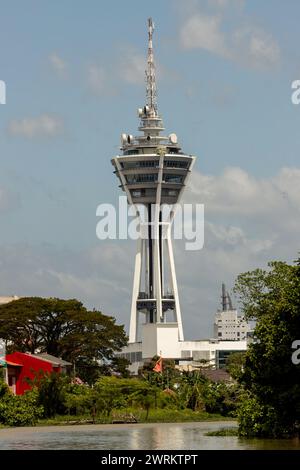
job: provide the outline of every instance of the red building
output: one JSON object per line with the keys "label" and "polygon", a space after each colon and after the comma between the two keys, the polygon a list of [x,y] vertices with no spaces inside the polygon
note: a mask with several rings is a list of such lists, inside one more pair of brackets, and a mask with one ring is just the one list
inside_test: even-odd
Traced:
{"label": "red building", "polygon": [[66,372],[71,365],[71,363],[47,354],[34,355],[28,353],[14,352],[14,353],[6,355],[7,375],[8,384],[11,390],[14,394],[21,395],[27,390],[32,389],[27,379],[32,380],[39,374],[55,372]]}

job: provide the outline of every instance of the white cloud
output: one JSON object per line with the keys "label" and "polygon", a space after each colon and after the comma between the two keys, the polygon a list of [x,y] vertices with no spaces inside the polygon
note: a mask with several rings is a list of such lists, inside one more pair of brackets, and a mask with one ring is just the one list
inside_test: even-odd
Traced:
{"label": "white cloud", "polygon": [[223,0],[209,2],[218,10],[212,14],[205,14],[202,12],[196,11],[185,20],[180,31],[180,43],[183,48],[188,49],[202,49],[224,58],[249,67],[267,68],[278,64],[280,60],[280,49],[278,44],[271,34],[258,27],[247,18],[241,20],[242,24],[246,24],[246,26],[237,25],[228,30],[224,16],[222,11],[224,7],[238,5],[242,7],[243,3]]}
{"label": "white cloud", "polygon": [[230,7],[243,7],[245,4],[245,0],[208,0],[208,4],[213,7],[218,9],[222,9]]}
{"label": "white cloud", "polygon": [[[141,53],[132,46],[128,45],[122,45],[118,52],[118,57],[113,58],[109,64],[99,63],[93,63],[88,66],[87,71],[87,83],[89,88],[92,93],[100,96],[105,95],[114,95],[118,94],[121,86],[125,85],[145,85],[146,53]],[[159,80],[164,79],[169,81],[173,80],[177,80],[179,75],[177,71],[171,70],[156,63],[156,74]]]}
{"label": "white cloud", "polygon": [[249,227],[242,228],[234,225],[224,225],[210,222],[207,220],[205,224],[206,237],[206,247],[209,250],[217,250],[226,251],[229,253],[240,253],[245,252],[250,257],[253,255],[261,255],[270,251],[276,243],[277,239],[276,234],[269,234],[269,239],[266,235],[268,234],[256,233],[253,235],[247,234],[248,230],[250,232]]}
{"label": "white cloud", "polygon": [[103,66],[95,64],[91,64],[88,68],[87,76],[88,84],[92,92],[96,94],[100,95],[106,92],[107,84],[107,78],[105,70]]}
{"label": "white cloud", "polygon": [[60,77],[65,78],[67,75],[68,70],[68,66],[67,62],[63,59],[55,52],[54,52],[50,54],[49,59],[50,64],[55,71]]}
{"label": "white cloud", "polygon": [[131,297],[131,286],[133,271],[132,261],[135,247],[131,242],[124,249],[116,242],[100,242],[96,246],[86,250],[78,251],[63,250],[50,245],[31,246],[25,244],[1,245],[0,254],[0,278],[1,292],[7,293],[17,293],[21,296],[30,296],[34,295],[46,297],[75,298],[79,299],[89,308],[99,309],[108,314],[115,315],[119,322],[129,322],[129,316]]}
{"label": "white cloud", "polygon": [[295,210],[299,212],[300,202],[300,168],[282,168],[277,175],[267,178],[256,178],[250,175],[243,169],[237,167],[225,168],[221,175],[215,176],[205,175],[195,170],[192,175],[186,197],[189,199],[197,199],[197,201],[205,204],[211,213],[216,213],[231,214],[257,217],[265,214],[278,216],[282,211],[282,216],[287,216]]}
{"label": "white cloud", "polygon": [[220,18],[216,16],[205,16],[199,14],[188,19],[182,28],[181,33],[181,43],[183,47],[187,49],[200,48],[224,57],[228,57],[229,53],[225,45],[225,38],[220,29]]}
{"label": "white cloud", "polygon": [[144,83],[145,79],[146,59],[145,55],[143,55],[135,51],[130,48],[122,51],[122,57],[119,70],[119,74],[121,79],[131,84],[137,84]]}
{"label": "white cloud", "polygon": [[[87,67],[87,84],[90,91],[94,94],[100,96],[106,95],[115,96],[119,94],[121,88],[125,85],[145,85],[145,71],[147,66],[146,59],[146,52],[139,52],[134,46],[123,44],[118,48],[117,55],[112,57],[109,63],[100,62],[94,62]],[[179,75],[178,71],[173,70],[161,65],[156,60],[156,74],[159,81],[166,80],[170,83],[171,81],[178,80]]]}
{"label": "white cloud", "polygon": [[59,117],[54,115],[47,114],[43,114],[36,117],[28,117],[18,120],[12,120],[8,125],[8,131],[10,135],[15,136],[21,136],[29,139],[39,137],[54,137],[63,133],[64,129],[64,124],[63,120]]}
{"label": "white cloud", "polygon": [[245,27],[235,31],[232,38],[233,49],[235,52],[235,59],[241,63],[255,67],[267,68],[278,63],[280,59],[280,50],[279,46],[272,36],[261,29],[254,27]]}
{"label": "white cloud", "polygon": [[242,245],[246,243],[246,236],[242,228],[231,225],[226,227],[226,226],[219,225],[208,222],[206,222],[206,230],[210,232],[208,233],[213,236],[215,240],[217,240],[220,242],[225,243],[230,246],[234,246],[239,244]]}

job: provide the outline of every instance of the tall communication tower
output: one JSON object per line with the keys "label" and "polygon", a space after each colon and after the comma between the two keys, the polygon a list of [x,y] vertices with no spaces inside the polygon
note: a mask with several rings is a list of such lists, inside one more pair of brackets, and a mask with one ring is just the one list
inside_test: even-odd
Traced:
{"label": "tall communication tower", "polygon": [[[184,340],[181,314],[171,236],[171,227],[175,214],[176,206],[180,200],[195,160],[194,156],[186,155],[179,146],[176,134],[171,133],[168,137],[161,135],[164,128],[162,119],[158,113],[155,65],[153,50],[153,40],[154,24],[151,18],[148,18],[148,46],[146,80],[146,105],[137,110],[140,121],[139,130],[141,134],[134,136],[125,133],[121,135],[121,154],[111,159],[122,190],[126,192],[128,204],[136,207],[141,229],[141,237],[138,241],[135,263],[130,322],[129,343],[136,343],[139,339],[139,325],[142,325],[142,337],[151,344],[155,342],[157,351],[159,347],[158,335],[163,342],[172,342],[176,335],[178,341]],[[164,205],[168,205],[169,211],[162,210]]]}

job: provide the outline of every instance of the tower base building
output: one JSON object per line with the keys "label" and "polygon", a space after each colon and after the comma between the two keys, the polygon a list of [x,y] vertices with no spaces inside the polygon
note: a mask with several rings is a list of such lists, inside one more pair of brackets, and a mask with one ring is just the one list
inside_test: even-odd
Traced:
{"label": "tower base building", "polygon": [[170,359],[174,360],[177,367],[184,370],[196,370],[205,367],[216,369],[225,367],[227,358],[231,353],[238,352],[244,352],[247,348],[247,341],[220,341],[216,339],[207,339],[191,341],[178,341],[177,336],[176,326],[174,323],[174,329],[166,329],[160,328],[150,332],[146,324],[143,337],[140,342],[130,343],[117,355],[126,358],[130,363],[129,369],[132,374],[136,375],[141,367],[155,356],[160,356],[165,359]]}

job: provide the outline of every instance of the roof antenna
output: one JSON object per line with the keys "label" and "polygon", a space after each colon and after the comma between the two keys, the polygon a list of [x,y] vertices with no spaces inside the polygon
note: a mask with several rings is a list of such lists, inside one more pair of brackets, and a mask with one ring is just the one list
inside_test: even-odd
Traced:
{"label": "roof antenna", "polygon": [[229,310],[233,310],[233,306],[231,297],[228,291],[227,293],[227,297],[229,306]]}
{"label": "roof antenna", "polygon": [[224,283],[222,283],[222,311],[224,312],[228,310],[227,305],[227,301],[226,288]]}
{"label": "roof antenna", "polygon": [[151,17],[148,20],[148,47],[147,62],[146,79],[147,85],[146,89],[147,99],[147,104],[149,108],[149,116],[153,117],[157,116],[157,99],[156,82],[155,67],[153,49],[152,36],[153,38],[154,24]]}

